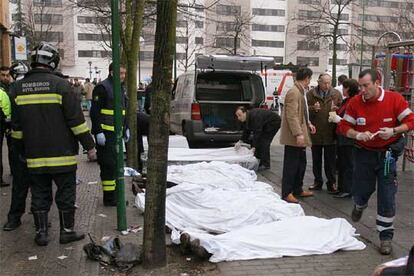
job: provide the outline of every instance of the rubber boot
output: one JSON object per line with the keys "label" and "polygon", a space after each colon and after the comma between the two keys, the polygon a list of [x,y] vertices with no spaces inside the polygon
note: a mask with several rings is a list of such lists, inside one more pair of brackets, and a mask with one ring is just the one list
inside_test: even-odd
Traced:
{"label": "rubber boot", "polygon": [[39,246],[47,246],[48,244],[48,211],[34,211],[33,214],[35,225],[36,230],[35,243]]}
{"label": "rubber boot", "polygon": [[73,230],[74,226],[75,212],[75,210],[59,210],[60,226],[60,243],[63,244],[81,240],[85,238],[85,234],[80,234]]}
{"label": "rubber boot", "polygon": [[103,191],[103,202],[104,206],[117,206],[116,196],[115,191]]}

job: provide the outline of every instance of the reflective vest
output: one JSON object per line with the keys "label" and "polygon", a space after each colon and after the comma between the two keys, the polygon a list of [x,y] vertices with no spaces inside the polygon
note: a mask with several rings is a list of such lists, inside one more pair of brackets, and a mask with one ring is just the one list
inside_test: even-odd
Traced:
{"label": "reflective vest", "polygon": [[[91,110],[91,118],[93,126],[93,131],[95,134],[101,132],[114,132],[114,106],[115,106],[113,89],[112,84],[112,78],[107,78],[96,86],[94,90],[94,96],[92,104],[93,106]],[[123,126],[125,130],[126,126],[125,113],[126,103],[126,97],[122,86],[121,88],[121,99]],[[102,89],[103,86],[104,92]]]}
{"label": "reflective vest", "polygon": [[39,174],[44,173],[62,173],[76,170],[77,161],[76,157],[79,151],[78,140],[82,145],[84,149],[89,150],[95,146],[94,142],[84,118],[80,105],[68,82],[47,69],[33,69],[21,80],[14,83],[10,90],[12,105],[12,138],[23,141],[27,166],[31,173]]}

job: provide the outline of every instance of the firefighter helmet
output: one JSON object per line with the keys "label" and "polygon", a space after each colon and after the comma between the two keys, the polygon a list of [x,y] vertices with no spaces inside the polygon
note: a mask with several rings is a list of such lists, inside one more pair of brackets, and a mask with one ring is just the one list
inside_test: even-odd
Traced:
{"label": "firefighter helmet", "polygon": [[24,76],[29,70],[28,66],[25,63],[21,62],[15,62],[17,63],[13,63],[10,68],[10,74],[14,80],[19,80],[23,78]]}
{"label": "firefighter helmet", "polygon": [[31,67],[34,67],[38,65],[44,65],[49,67],[53,70],[55,70],[58,66],[60,59],[59,53],[57,49],[52,45],[48,43],[44,42],[40,42],[38,46],[35,47],[31,53]]}

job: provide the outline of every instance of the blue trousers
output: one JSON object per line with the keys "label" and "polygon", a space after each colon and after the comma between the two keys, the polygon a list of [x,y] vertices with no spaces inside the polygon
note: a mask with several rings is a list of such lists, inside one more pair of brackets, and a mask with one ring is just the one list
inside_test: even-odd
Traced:
{"label": "blue trousers", "polygon": [[355,148],[354,155],[354,167],[352,193],[354,202],[357,207],[362,209],[367,207],[370,196],[374,193],[377,187],[377,216],[376,220],[377,230],[379,233],[380,240],[391,240],[393,237],[394,229],[393,224],[395,213],[395,195],[397,191],[397,187],[396,158],[390,163],[388,172],[384,174],[384,164],[385,152],[370,151],[362,148]]}

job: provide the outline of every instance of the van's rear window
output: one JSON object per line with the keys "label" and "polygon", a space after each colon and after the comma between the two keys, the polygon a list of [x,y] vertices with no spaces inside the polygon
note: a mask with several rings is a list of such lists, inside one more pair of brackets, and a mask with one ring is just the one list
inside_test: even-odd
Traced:
{"label": "van's rear window", "polygon": [[211,72],[199,74],[197,80],[196,99],[200,101],[247,101],[251,102],[254,98],[256,94],[262,94],[254,91],[259,88],[256,82],[260,83],[261,79],[248,74],[238,74],[226,73]]}

